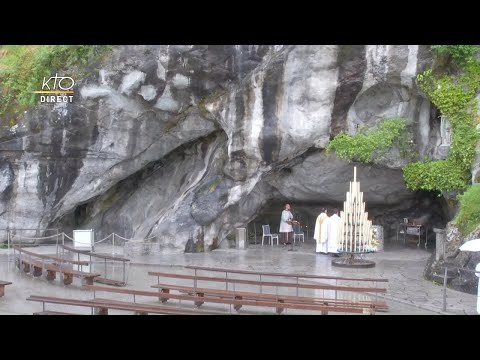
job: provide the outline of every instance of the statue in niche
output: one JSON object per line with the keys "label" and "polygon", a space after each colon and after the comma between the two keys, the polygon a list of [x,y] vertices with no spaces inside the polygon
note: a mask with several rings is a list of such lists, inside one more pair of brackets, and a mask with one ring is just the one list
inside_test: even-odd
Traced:
{"label": "statue in niche", "polygon": [[451,144],[451,126],[448,120],[445,116],[441,116],[441,123],[440,127],[441,133],[441,145],[448,146]]}

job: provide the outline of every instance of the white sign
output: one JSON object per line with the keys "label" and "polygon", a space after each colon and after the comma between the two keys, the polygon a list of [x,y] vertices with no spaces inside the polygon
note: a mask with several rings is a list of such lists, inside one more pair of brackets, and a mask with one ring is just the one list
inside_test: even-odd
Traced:
{"label": "white sign", "polygon": [[94,244],[94,231],[92,230],[74,230],[73,233],[74,244],[74,248],[79,248],[84,249],[93,250]]}

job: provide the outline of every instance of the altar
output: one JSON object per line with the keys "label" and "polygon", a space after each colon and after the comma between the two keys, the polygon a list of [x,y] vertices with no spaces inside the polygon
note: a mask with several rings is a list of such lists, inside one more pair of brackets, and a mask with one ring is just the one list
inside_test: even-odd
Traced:
{"label": "altar", "polygon": [[399,240],[399,236],[403,234],[403,241],[405,246],[406,244],[407,236],[414,236],[418,238],[417,247],[420,247],[422,235],[425,234],[425,249],[427,249],[428,241],[428,227],[423,225],[416,225],[403,222],[397,224],[397,243]]}

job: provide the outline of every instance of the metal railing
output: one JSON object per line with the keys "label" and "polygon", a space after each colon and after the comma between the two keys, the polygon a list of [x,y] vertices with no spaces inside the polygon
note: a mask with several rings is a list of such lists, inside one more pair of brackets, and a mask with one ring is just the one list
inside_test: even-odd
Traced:
{"label": "metal railing", "polygon": [[464,271],[464,272],[476,274],[478,276],[477,274],[480,274],[480,272],[478,271],[463,268],[451,265],[444,265],[443,288],[443,298],[442,311],[446,312],[447,304],[447,289],[448,275],[448,271],[449,269],[453,269],[459,271]]}

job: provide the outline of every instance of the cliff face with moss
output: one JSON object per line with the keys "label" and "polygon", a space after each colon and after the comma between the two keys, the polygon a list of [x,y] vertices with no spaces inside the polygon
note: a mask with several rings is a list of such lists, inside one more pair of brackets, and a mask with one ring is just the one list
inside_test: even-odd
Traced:
{"label": "cliff face with moss", "polygon": [[[415,76],[431,65],[429,47],[412,45],[406,46],[143,46],[115,46],[101,62],[89,67],[86,77],[76,82],[73,104],[43,104],[25,111],[12,126],[4,118],[0,144],[0,228],[37,229],[60,227],[67,231],[73,228],[95,228],[98,237],[114,232],[129,238],[155,237],[162,247],[182,252],[190,238],[206,249],[224,245],[227,235],[256,218],[273,202],[288,201],[302,205],[306,211],[315,214],[321,205],[341,205],[351,179],[352,165],[324,151],[331,139],[342,131],[353,134],[364,128],[376,128],[385,118],[398,117],[405,119],[410,148],[421,158],[439,158],[440,132],[437,114],[415,84]],[[408,214],[428,213],[435,222],[445,222],[445,214],[438,199],[408,192],[403,181],[401,167],[409,161],[402,156],[400,149],[394,146],[374,165],[358,165],[358,176],[370,212],[376,221],[392,232],[398,219]]]}

